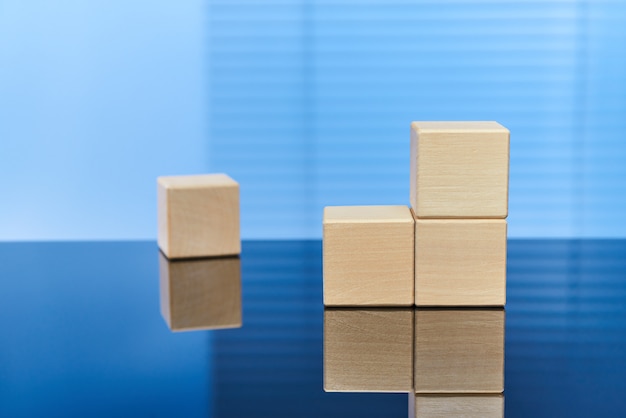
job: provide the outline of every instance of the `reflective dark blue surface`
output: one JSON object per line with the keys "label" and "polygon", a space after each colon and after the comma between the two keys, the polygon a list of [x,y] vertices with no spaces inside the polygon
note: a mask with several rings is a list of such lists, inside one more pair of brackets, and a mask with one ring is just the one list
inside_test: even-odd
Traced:
{"label": "reflective dark blue surface", "polygon": [[[407,417],[407,394],[371,394],[323,393],[322,361],[323,319],[320,241],[275,241],[271,242],[244,242],[241,264],[243,327],[235,329],[172,333],[159,312],[159,255],[155,242],[23,243],[0,243],[0,416],[65,416],[316,417]],[[626,416],[626,240],[513,240],[509,242],[508,299],[506,310],[505,395],[506,417]]]}

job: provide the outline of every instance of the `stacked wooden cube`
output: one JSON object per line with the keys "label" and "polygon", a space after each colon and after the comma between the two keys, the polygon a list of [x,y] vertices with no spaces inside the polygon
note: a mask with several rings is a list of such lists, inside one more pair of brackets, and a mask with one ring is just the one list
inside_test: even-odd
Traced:
{"label": "stacked wooden cube", "polygon": [[504,330],[506,287],[506,257],[509,155],[509,131],[497,122],[414,122],[411,126],[410,206],[361,206],[327,207],[324,212],[323,265],[325,315],[324,348],[324,378],[326,391],[409,392],[410,416],[424,418],[439,416],[502,417],[504,405]]}
{"label": "stacked wooden cube", "polygon": [[414,122],[411,126],[411,175],[410,206],[358,206],[326,207],[324,213],[323,246],[324,302],[325,306],[504,306],[506,283],[506,250],[508,199],[509,131],[497,122]]}
{"label": "stacked wooden cube", "polygon": [[414,122],[411,126],[411,204],[416,223],[415,228],[415,302],[417,306],[501,306],[505,305],[506,271],[506,248],[508,200],[509,131],[496,122]]}

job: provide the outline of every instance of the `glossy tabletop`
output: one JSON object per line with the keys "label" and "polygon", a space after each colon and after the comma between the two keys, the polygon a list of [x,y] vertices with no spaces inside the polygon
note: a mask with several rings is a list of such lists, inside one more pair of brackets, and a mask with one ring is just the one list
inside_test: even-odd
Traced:
{"label": "glossy tabletop", "polygon": [[[324,341],[324,320],[329,318],[322,305],[321,241],[244,241],[241,258],[173,265],[162,258],[154,242],[0,243],[0,417],[46,416],[259,417],[407,417],[408,393],[330,393],[324,391]],[[505,312],[495,313],[504,332],[504,396],[506,417],[549,417],[626,416],[626,240],[509,240],[508,253],[507,303]],[[403,366],[390,375],[395,379],[407,368]],[[480,372],[475,370],[469,378],[481,380]],[[416,313],[412,311],[403,315],[410,322]],[[368,388],[366,374],[358,382]]]}

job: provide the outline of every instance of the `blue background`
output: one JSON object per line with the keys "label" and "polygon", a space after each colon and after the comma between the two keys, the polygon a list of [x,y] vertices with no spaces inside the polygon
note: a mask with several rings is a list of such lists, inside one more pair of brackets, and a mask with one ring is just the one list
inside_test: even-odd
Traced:
{"label": "blue background", "polygon": [[356,1],[289,0],[275,1],[192,0],[184,2],[149,1],[45,1],[5,0],[0,3],[0,240],[153,239],[156,235],[156,176],[225,171],[241,183],[243,238],[320,238],[322,206],[362,204],[408,204],[409,164],[409,123],[413,120],[496,120],[511,129],[510,237],[625,237],[626,225],[621,219],[626,210],[626,4],[616,1]]}

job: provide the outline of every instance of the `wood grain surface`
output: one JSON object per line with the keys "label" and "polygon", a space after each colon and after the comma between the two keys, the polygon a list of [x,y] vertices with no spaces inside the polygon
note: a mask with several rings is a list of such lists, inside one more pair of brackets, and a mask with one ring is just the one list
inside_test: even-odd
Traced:
{"label": "wood grain surface", "polygon": [[470,309],[449,310],[441,309],[417,309],[415,313],[415,322],[414,387],[416,393],[502,393],[504,389],[504,343],[505,313],[503,309],[480,310]]}
{"label": "wood grain surface", "polygon": [[409,395],[409,417],[413,418],[504,418],[504,396],[484,394],[478,395],[450,395],[452,394],[438,395],[433,394],[427,395],[416,394],[418,395]]}
{"label": "wood grain surface", "polygon": [[412,392],[413,378],[413,308],[367,309],[355,309],[329,308],[324,310],[324,387],[326,391],[351,392]]}
{"label": "wood grain surface", "polygon": [[411,127],[411,155],[410,203],[418,218],[505,218],[508,213],[509,141],[509,130],[495,122],[412,122]]}
{"label": "wood grain surface", "polygon": [[506,297],[506,264],[507,224],[505,220],[497,219],[461,219],[427,220],[417,219],[415,227],[415,301],[417,306],[504,306]]}
{"label": "wood grain surface", "polygon": [[163,254],[159,252],[161,313],[172,331],[179,331],[205,329],[231,328],[240,327],[242,323],[241,280],[241,266],[239,257],[228,257],[204,259],[170,261]]}
{"label": "wood grain surface", "polygon": [[344,207],[326,207],[324,211],[323,234],[323,262],[324,304],[330,306],[411,306],[414,302],[414,220],[408,206],[346,206]]}
{"label": "wood grain surface", "polygon": [[180,258],[235,255],[241,253],[240,227],[239,184],[225,174],[210,174],[208,175],[160,177],[157,179],[158,187],[158,245],[169,258]]}

